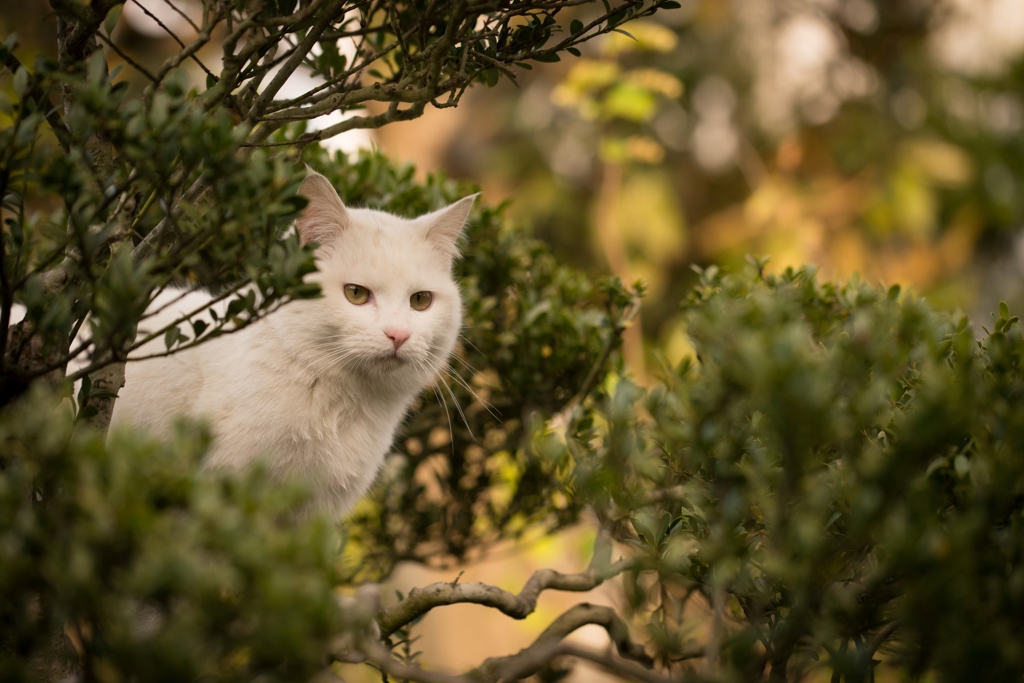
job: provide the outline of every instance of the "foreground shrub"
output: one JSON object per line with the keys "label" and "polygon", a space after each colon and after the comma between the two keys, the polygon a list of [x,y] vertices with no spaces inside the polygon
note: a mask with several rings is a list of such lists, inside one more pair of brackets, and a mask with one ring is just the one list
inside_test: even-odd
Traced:
{"label": "foreground shrub", "polygon": [[[328,645],[344,625],[334,592],[339,539],[334,521],[295,516],[303,491],[281,487],[258,472],[244,479],[226,479],[198,471],[199,458],[208,439],[184,425],[168,443],[158,444],[127,433],[114,434],[108,444],[91,432],[74,433],[74,422],[66,411],[54,410],[52,397],[41,393],[19,403],[0,424],[0,622],[0,680],[34,681],[79,664],[87,680],[183,681],[212,676],[219,680],[304,680],[323,667]],[[66,648],[63,663],[50,651],[55,632],[69,634],[79,652]]]}

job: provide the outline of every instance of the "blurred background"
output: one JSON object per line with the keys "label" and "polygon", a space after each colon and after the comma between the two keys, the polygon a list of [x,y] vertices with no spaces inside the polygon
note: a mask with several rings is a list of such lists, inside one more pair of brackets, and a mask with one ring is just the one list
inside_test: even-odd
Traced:
{"label": "blurred background", "polygon": [[511,200],[511,213],[529,225],[565,259],[587,269],[645,281],[647,288],[642,317],[643,347],[634,339],[627,350],[629,365],[640,378],[658,350],[674,361],[687,351],[676,305],[695,281],[690,264],[737,268],[748,255],[769,257],[769,271],[810,263],[827,279],[861,278],[904,286],[940,308],[967,311],[980,327],[1003,298],[1017,311],[1024,303],[1024,255],[1021,127],[1024,122],[1024,3],[1019,0],[736,0],[690,0],[652,22],[624,27],[630,33],[587,45],[582,57],[519,73],[519,87],[507,82],[472,91],[457,111],[436,111],[418,121],[393,125],[378,134],[377,141],[391,156],[411,160],[423,173],[436,169],[482,184],[487,201]]}
{"label": "blurred background", "polygon": [[[970,313],[980,330],[1001,299],[1016,313],[1024,309],[1024,136],[1024,0],[682,0],[680,7],[583,46],[581,56],[517,71],[517,84],[505,80],[471,89],[457,109],[429,110],[422,118],[376,131],[354,131],[328,143],[341,150],[378,146],[393,158],[414,163],[422,176],[438,171],[481,185],[486,203],[510,202],[510,215],[552,246],[559,257],[587,271],[645,282],[646,294],[639,323],[630,330],[626,351],[629,371],[642,381],[663,358],[673,362],[689,351],[677,306],[695,280],[691,265],[737,268],[749,257],[768,257],[768,271],[815,263],[823,279],[863,278],[908,289],[936,307]],[[544,595],[539,612],[520,624],[473,606],[448,607],[419,626],[425,663],[458,670],[525,645],[567,605],[565,597]],[[158,65],[179,47],[168,28],[186,42],[194,33],[188,17],[198,15],[198,3],[187,0],[129,0],[111,35],[122,54],[108,53],[112,68],[129,58],[145,67]],[[575,572],[585,567],[594,534],[580,529],[563,537],[536,541],[469,569],[464,580],[480,578],[517,591],[533,569],[544,565]],[[34,52],[55,53],[56,23],[44,0],[2,0],[0,32],[20,34],[19,57],[30,66]],[[394,579],[398,590],[455,576],[408,567]],[[198,56],[212,68],[219,64],[216,45]],[[307,89],[315,77],[306,74],[289,87]],[[610,588],[590,601],[614,600]],[[198,84],[205,76],[191,63]]]}

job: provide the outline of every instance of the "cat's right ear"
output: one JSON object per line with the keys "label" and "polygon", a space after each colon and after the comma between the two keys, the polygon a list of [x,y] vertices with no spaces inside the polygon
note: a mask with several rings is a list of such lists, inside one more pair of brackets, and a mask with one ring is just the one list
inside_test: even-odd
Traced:
{"label": "cat's right ear", "polygon": [[300,216],[296,221],[296,227],[303,244],[314,242],[324,245],[329,243],[348,227],[350,222],[347,210],[336,190],[325,177],[307,166],[307,175],[299,190],[299,194],[307,199],[308,203]]}

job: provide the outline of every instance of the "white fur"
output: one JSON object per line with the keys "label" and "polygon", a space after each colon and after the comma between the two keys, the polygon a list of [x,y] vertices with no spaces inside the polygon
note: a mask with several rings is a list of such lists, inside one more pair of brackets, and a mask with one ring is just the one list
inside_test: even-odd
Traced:
{"label": "white fur", "polygon": [[[297,227],[303,237],[320,243],[317,253],[319,272],[309,277],[321,285],[323,298],[292,302],[254,325],[169,357],[127,363],[126,382],[114,407],[113,424],[131,424],[165,434],[177,416],[191,416],[209,421],[214,439],[207,466],[240,471],[263,459],[277,478],[303,477],[313,488],[315,506],[341,514],[349,509],[373,482],[409,405],[447,362],[461,326],[461,298],[450,272],[455,242],[474,198],[468,198],[432,214],[411,221],[373,210],[345,208],[323,177],[311,172],[301,192],[311,201]],[[193,293],[142,326],[154,330],[209,300],[205,294]],[[371,302],[357,306],[345,299],[344,284],[356,284],[371,290]],[[410,295],[422,291],[432,292],[431,307],[419,312],[410,307]],[[409,331],[409,339],[396,351],[384,329]],[[138,350],[136,357],[163,350],[162,338]],[[153,303],[155,307],[178,293],[172,293]]]}

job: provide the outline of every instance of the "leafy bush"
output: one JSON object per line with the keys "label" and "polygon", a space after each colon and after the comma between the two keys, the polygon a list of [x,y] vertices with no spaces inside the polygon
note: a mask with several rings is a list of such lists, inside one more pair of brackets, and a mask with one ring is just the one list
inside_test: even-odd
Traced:
{"label": "leafy bush", "polygon": [[197,464],[209,440],[200,432],[182,426],[170,441],[160,444],[126,433],[116,433],[107,444],[96,432],[77,430],[67,410],[54,410],[52,396],[39,392],[6,412],[0,426],[3,455],[0,464],[0,644],[0,680],[35,681],[72,662],[55,662],[49,650],[54,632],[66,631],[79,649],[81,668],[87,680],[182,681],[212,676],[225,681],[307,679],[322,668],[328,645],[352,619],[344,619],[334,594],[339,539],[333,521],[320,518],[296,519],[295,510],[304,493],[256,473],[242,480],[201,473]]}
{"label": "leafy bush", "polygon": [[[831,668],[834,680],[870,680],[880,661],[916,678],[933,671],[942,680],[1018,680],[1024,669],[1019,643],[1024,635],[1024,344],[1017,320],[1003,305],[991,331],[978,342],[967,319],[934,312],[894,287],[887,292],[856,281],[844,286],[820,283],[811,268],[768,277],[755,270],[728,277],[709,267],[683,307],[697,356],[665,374],[665,383],[645,393],[624,379],[617,383],[593,428],[567,442],[582,457],[577,480],[639,560],[627,592],[663,663],[705,657],[721,663],[720,680],[799,680],[809,669]],[[687,604],[704,603],[710,612],[710,636],[694,643]]]}

